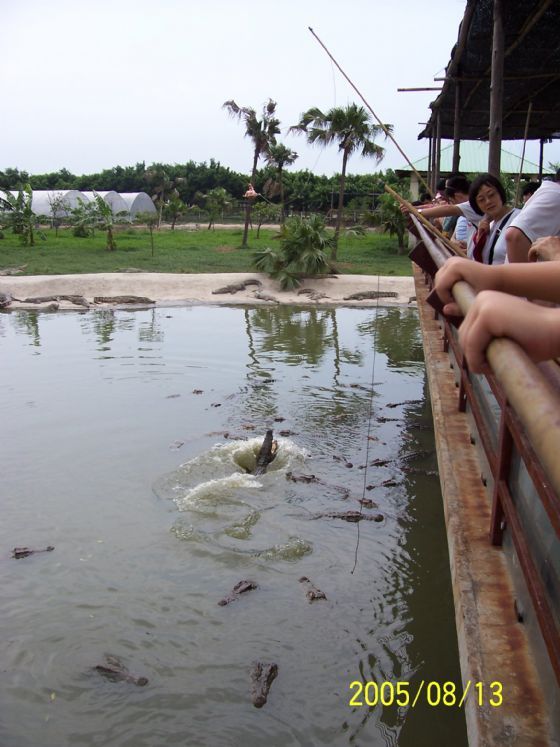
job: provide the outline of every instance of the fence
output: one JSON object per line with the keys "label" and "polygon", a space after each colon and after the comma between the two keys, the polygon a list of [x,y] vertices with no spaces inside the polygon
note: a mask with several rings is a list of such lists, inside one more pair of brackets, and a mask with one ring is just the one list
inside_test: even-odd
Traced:
{"label": "fence", "polygon": [[[436,310],[442,333],[442,344],[454,369],[458,388],[457,408],[467,414],[471,424],[471,440],[478,448],[483,480],[491,505],[491,520],[488,529],[489,544],[504,546],[510,558],[509,566],[517,598],[516,613],[519,621],[524,623],[532,645],[543,687],[553,713],[560,708],[560,522],[560,367],[555,360],[536,365],[529,361],[522,350],[511,341],[501,340],[492,342],[487,355],[493,371],[487,376],[470,374],[459,344],[456,326]],[[410,256],[422,269],[429,284],[437,270],[449,256],[448,250],[433,239],[419,222],[414,220],[420,239]],[[466,283],[456,283],[453,293],[463,312],[467,310],[475,294]]]}

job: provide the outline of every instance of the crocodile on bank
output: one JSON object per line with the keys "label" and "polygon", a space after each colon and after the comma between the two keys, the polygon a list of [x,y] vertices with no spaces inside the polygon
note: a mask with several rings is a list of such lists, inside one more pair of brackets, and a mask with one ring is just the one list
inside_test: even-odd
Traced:
{"label": "crocodile on bank", "polygon": [[240,291],[245,290],[248,286],[253,285],[260,287],[262,286],[262,282],[255,278],[251,278],[237,283],[234,283],[212,291],[212,294],[234,294]]}
{"label": "crocodile on bank", "polygon": [[393,298],[398,297],[399,294],[397,292],[389,291],[363,291],[344,297],[343,301],[344,300],[373,300],[381,298]]}

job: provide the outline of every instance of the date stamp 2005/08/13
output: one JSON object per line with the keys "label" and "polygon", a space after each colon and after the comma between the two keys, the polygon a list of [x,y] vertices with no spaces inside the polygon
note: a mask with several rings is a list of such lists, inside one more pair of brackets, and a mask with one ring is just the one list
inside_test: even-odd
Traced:
{"label": "date stamp 2005/08/13", "polygon": [[394,683],[389,681],[378,683],[374,681],[364,682],[357,680],[350,683],[349,688],[353,693],[348,705],[352,707],[373,707],[380,704],[387,707],[395,705],[402,707],[409,706],[413,708],[420,702],[424,702],[433,707],[441,706],[446,707],[463,707],[468,697],[475,697],[477,705],[481,707],[487,704],[493,707],[500,707],[503,702],[503,685],[498,681],[494,681],[488,684],[468,680],[464,685],[458,686],[452,681],[441,682],[421,680],[413,689],[409,681],[398,681]]}

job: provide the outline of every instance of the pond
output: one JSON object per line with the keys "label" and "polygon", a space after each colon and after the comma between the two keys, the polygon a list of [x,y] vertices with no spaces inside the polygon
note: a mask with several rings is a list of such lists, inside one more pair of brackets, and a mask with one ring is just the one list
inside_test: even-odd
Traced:
{"label": "pond", "polygon": [[[195,307],[152,310],[0,314],[0,410],[5,431],[1,450],[3,610],[0,627],[3,645],[0,744],[12,747],[223,745],[373,745],[466,744],[464,718],[458,708],[387,704],[349,705],[352,682],[410,682],[411,693],[421,681],[460,682],[446,539],[423,354],[416,310],[407,308]],[[279,670],[262,709],[251,703],[251,668],[254,662],[275,663]],[[279,451],[264,475],[251,474],[266,429],[273,429]],[[257,587],[220,606],[240,580],[252,581]],[[12,547],[55,550],[12,560]],[[310,602],[306,593],[316,587],[327,597]],[[361,512],[368,520],[346,521],[346,512]]]}

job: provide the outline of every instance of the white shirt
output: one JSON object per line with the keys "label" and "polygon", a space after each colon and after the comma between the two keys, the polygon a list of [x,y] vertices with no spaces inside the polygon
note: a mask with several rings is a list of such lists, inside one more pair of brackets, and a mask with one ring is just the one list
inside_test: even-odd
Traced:
{"label": "white shirt", "polygon": [[454,233],[453,238],[458,241],[466,241],[468,237],[469,231],[469,223],[465,217],[462,215],[458,217]]}
{"label": "white shirt", "polygon": [[[492,262],[494,265],[507,263],[507,246],[505,238],[505,230],[520,213],[521,209],[515,208],[507,215],[507,221],[504,222],[506,216],[491,222],[489,234],[486,240],[482,253],[482,260],[484,264],[490,264],[490,255],[493,245]],[[472,248],[471,250],[471,259],[472,257]]]}
{"label": "white shirt", "polygon": [[514,220],[510,223],[510,227],[515,227],[522,231],[528,239],[532,242],[541,237],[548,236],[560,236],[560,182],[545,181],[516,216]]}
{"label": "white shirt", "polygon": [[468,201],[462,203],[458,203],[456,206],[461,212],[464,217],[471,223],[477,226],[484,216],[479,214],[473,209]]}

